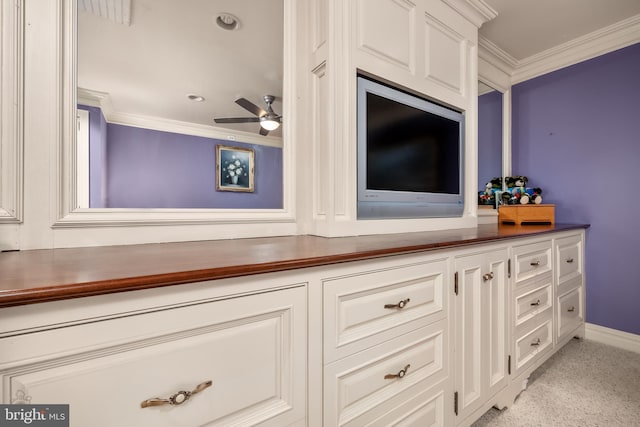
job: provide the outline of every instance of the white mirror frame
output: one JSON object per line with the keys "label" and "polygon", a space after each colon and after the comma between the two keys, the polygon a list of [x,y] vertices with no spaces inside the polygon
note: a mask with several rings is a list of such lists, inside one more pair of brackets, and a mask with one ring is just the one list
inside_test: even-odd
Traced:
{"label": "white mirror frame", "polygon": [[499,91],[503,94],[502,113],[503,122],[502,137],[502,177],[511,176],[511,117],[512,113],[511,100],[511,78],[509,74],[501,70],[487,60],[485,55],[490,55],[483,46],[481,42],[479,47],[478,70],[478,80]]}
{"label": "white mirror frame", "polygon": [[0,223],[21,223],[23,207],[23,148],[24,144],[23,95],[23,29],[24,15],[23,0],[0,1],[0,65],[0,81],[2,97],[0,101]]}
{"label": "white mirror frame", "polygon": [[[121,208],[99,209],[78,208],[78,198],[76,180],[76,124],[77,78],[76,38],[77,32],[77,9],[75,0],[57,0],[60,19],[61,51],[59,55],[62,99],[61,112],[62,129],[57,149],[56,174],[57,178],[56,217],[53,228],[78,227],[219,224],[245,226],[249,224],[272,224],[265,233],[278,234],[295,234],[295,170],[296,108],[296,53],[299,32],[297,15],[299,11],[295,0],[284,0],[283,109],[286,119],[283,124],[283,209],[125,209]],[[283,223],[283,229],[274,228],[276,223]]]}

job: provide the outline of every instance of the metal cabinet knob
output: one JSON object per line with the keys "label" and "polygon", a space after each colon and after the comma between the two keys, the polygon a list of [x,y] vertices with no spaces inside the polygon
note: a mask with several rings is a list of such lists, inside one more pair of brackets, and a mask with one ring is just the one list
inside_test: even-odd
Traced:
{"label": "metal cabinet knob", "polygon": [[575,307],[574,306],[570,306],[572,307],[569,307],[567,311],[569,312],[573,312],[575,311]]}
{"label": "metal cabinet knob", "polygon": [[488,281],[494,278],[494,273],[492,272],[490,272],[483,275],[483,279],[484,281]]}
{"label": "metal cabinet knob", "polygon": [[539,260],[537,261],[531,262],[530,265],[536,267],[541,265],[539,264],[541,264]]}
{"label": "metal cabinet knob", "polygon": [[384,376],[384,379],[389,379],[402,378],[406,375],[409,368],[410,368],[410,364],[408,364],[404,367],[405,368],[401,370],[396,374],[388,374]]}
{"label": "metal cabinet knob", "polygon": [[200,392],[213,385],[213,381],[210,380],[197,385],[194,390],[190,391],[186,391],[182,390],[165,399],[159,398],[154,398],[148,399],[140,403],[141,408],[153,407],[154,406],[170,405],[175,406],[180,405],[184,403],[188,400],[194,395]]}
{"label": "metal cabinet knob", "polygon": [[384,307],[386,309],[402,309],[410,302],[410,298],[406,298],[406,299],[400,301],[396,304],[385,304]]}
{"label": "metal cabinet knob", "polygon": [[569,258],[565,261],[568,263],[573,263],[574,261],[574,259],[573,258]]}
{"label": "metal cabinet knob", "polygon": [[532,306],[538,306],[542,303],[541,302],[539,298],[537,301],[530,304]]}
{"label": "metal cabinet knob", "polygon": [[541,343],[541,341],[539,337],[537,340],[531,343],[531,346],[539,346]]}

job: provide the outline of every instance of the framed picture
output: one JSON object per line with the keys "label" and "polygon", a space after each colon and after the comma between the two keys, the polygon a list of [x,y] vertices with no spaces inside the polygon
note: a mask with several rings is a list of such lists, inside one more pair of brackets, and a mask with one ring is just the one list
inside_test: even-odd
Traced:
{"label": "framed picture", "polygon": [[254,150],[220,145],[216,145],[216,191],[254,192]]}

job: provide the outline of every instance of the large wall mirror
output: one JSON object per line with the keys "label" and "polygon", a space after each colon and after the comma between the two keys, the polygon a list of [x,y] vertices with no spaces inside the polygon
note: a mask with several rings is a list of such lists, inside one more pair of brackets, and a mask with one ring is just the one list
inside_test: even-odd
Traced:
{"label": "large wall mirror", "polygon": [[[77,127],[69,125],[63,150],[62,223],[86,219],[89,212],[113,213],[125,218],[129,212],[137,219],[171,210],[173,218],[181,218],[175,212],[197,210],[200,219],[211,219],[235,211],[248,218],[257,216],[290,218],[291,190],[288,185],[292,156],[286,142],[293,130],[287,112],[292,99],[294,38],[295,4],[289,0],[145,0],[68,0],[65,17],[75,25],[67,25],[66,45],[76,54],[67,60],[74,90],[66,104],[74,110]],[[220,156],[219,152],[230,153],[228,158]]]}
{"label": "large wall mirror", "polygon": [[478,191],[485,191],[486,184],[490,182],[493,178],[502,176],[503,162],[503,93],[495,89],[482,81],[478,81]]}

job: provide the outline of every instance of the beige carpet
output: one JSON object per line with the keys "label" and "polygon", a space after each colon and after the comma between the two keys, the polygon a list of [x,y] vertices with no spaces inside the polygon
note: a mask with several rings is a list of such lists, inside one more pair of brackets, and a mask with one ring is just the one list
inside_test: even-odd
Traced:
{"label": "beige carpet", "polygon": [[545,427],[549,426],[568,427],[640,427],[640,354],[612,347],[587,340],[572,340],[531,375],[528,387],[516,400],[514,404],[502,411],[491,409],[471,427]]}

